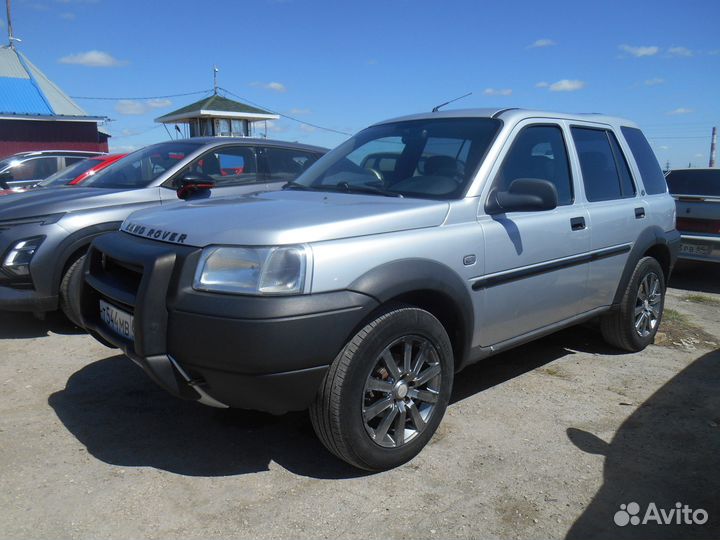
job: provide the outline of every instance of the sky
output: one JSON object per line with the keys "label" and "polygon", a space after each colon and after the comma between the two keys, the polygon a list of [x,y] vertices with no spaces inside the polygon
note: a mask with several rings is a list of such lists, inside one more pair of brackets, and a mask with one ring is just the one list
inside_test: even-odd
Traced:
{"label": "sky", "polygon": [[233,0],[12,0],[13,29],[21,51],[90,114],[107,116],[111,150],[126,151],[169,138],[155,118],[211,93],[213,65],[219,66],[218,83],[231,99],[238,99],[308,123],[304,124],[285,117],[268,125],[268,137],[333,147],[348,137],[322,127],[351,134],[379,120],[424,111],[469,91],[473,94],[447,107],[524,107],[570,112],[598,112],[630,118],[644,129],[663,167],[708,166],[711,126],[720,126],[720,1],[606,0],[601,2],[573,1],[391,0]]}

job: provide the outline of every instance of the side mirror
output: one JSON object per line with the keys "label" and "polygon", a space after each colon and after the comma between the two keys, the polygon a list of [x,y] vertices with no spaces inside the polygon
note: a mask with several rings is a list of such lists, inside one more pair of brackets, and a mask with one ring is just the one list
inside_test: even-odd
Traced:
{"label": "side mirror", "polygon": [[187,172],[180,177],[177,181],[178,188],[177,191],[177,198],[185,200],[198,193],[211,190],[215,187],[215,182],[211,177],[197,173]]}
{"label": "side mirror", "polygon": [[552,210],[558,206],[558,197],[555,185],[547,180],[532,178],[520,178],[512,181],[507,191],[497,191],[492,194],[488,202],[486,209],[489,214],[497,214],[509,212]]}

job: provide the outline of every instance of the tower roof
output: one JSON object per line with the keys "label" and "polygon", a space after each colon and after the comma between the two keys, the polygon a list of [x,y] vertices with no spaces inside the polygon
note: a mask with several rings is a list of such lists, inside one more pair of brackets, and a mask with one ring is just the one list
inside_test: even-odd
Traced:
{"label": "tower roof", "polygon": [[103,120],[103,117],[90,116],[57,86],[49,79],[20,52],[14,48],[6,46],[0,48],[0,117],[7,118],[23,118],[97,122]]}
{"label": "tower roof", "polygon": [[274,120],[279,118],[279,116],[268,111],[226,98],[217,94],[213,94],[196,102],[166,114],[154,120],[161,123],[182,121],[193,118],[206,117],[239,118],[252,121],[267,120]]}

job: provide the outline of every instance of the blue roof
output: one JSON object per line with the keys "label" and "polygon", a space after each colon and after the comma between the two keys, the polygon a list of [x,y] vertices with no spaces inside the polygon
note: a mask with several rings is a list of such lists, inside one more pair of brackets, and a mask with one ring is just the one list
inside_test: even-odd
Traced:
{"label": "blue roof", "polygon": [[6,46],[0,48],[0,115],[34,116],[49,117],[56,119],[99,121],[103,118],[90,116],[48,78],[21,53],[12,47]]}
{"label": "blue roof", "polygon": [[2,77],[0,80],[0,113],[24,115],[54,115],[53,111],[43,97],[36,86],[31,79],[11,78]]}

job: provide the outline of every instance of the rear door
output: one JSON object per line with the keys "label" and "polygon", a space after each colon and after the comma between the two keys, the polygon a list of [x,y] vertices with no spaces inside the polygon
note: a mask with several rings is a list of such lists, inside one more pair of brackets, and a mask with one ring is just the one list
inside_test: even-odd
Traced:
{"label": "rear door", "polygon": [[590,250],[593,255],[588,282],[588,299],[591,309],[611,304],[632,246],[647,223],[648,208],[637,188],[637,183],[628,164],[626,151],[610,126],[578,123],[574,123],[570,126],[575,150],[574,157],[579,163],[591,230]]}
{"label": "rear door", "polygon": [[568,131],[563,121],[526,120],[517,126],[510,137],[511,145],[505,149],[491,175],[493,181],[483,197],[485,203],[493,190],[506,190],[512,181],[519,178],[539,178],[553,182],[558,193],[558,207],[552,210],[542,211],[512,212],[498,215],[482,215],[478,218],[485,237],[485,274],[473,286],[476,292],[476,314],[479,320],[475,342],[485,346],[497,344],[572,317],[585,311],[589,266],[583,260],[590,248],[590,235],[587,211],[583,200],[578,195],[576,178],[567,150]]}

